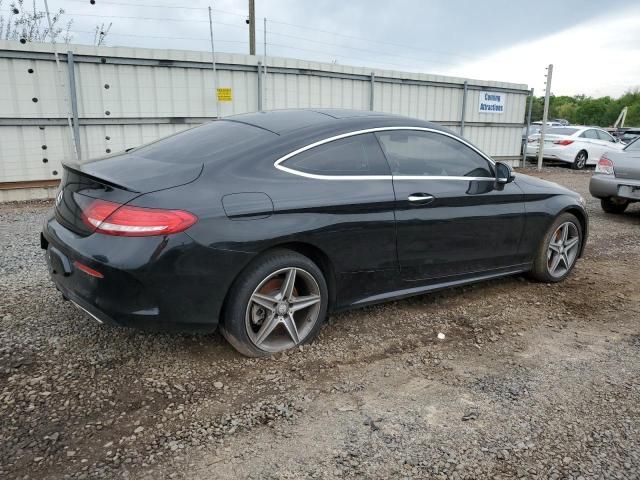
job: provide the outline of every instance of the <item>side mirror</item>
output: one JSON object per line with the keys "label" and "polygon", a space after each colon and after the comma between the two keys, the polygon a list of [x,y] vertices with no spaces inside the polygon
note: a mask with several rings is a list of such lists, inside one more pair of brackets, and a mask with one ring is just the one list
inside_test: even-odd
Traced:
{"label": "side mirror", "polygon": [[505,184],[510,183],[516,178],[510,165],[502,162],[496,162],[495,168],[496,176],[496,184]]}

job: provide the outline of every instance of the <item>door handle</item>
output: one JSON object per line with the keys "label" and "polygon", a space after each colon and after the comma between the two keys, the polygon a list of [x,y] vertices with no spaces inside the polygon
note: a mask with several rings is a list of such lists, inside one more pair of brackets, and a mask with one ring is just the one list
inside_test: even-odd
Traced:
{"label": "door handle", "polygon": [[424,204],[429,203],[434,200],[435,197],[431,195],[424,193],[414,193],[408,196],[408,201],[412,203],[420,204]]}

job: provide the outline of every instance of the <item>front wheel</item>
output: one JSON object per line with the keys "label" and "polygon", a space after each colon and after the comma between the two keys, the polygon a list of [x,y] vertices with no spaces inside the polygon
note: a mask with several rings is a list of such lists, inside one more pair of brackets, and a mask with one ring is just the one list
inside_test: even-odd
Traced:
{"label": "front wheel", "polygon": [[569,275],[575,264],[582,246],[583,238],[582,226],[577,218],[569,213],[563,213],[557,217],[541,241],[534,263],[534,267],[531,273],[534,278],[543,282],[558,282],[564,279]]}
{"label": "front wheel", "polygon": [[604,212],[612,214],[620,214],[624,212],[629,205],[629,201],[620,198],[614,197],[607,198],[601,199],[601,207]]}
{"label": "front wheel", "polygon": [[259,258],[242,273],[229,292],[221,331],[230,344],[242,354],[252,357],[266,356],[281,352],[309,342],[317,335],[326,316],[328,300],[328,294],[326,282],[321,270],[308,258],[290,250],[278,250],[266,254]]}

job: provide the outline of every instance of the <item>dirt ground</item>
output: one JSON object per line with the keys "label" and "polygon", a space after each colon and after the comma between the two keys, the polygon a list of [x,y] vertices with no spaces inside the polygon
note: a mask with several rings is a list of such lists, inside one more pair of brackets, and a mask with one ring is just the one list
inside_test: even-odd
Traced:
{"label": "dirt ground", "polygon": [[587,200],[591,227],[586,253],[569,279],[558,285],[537,284],[522,277],[512,277],[331,316],[314,344],[272,359],[243,359],[217,334],[202,336],[150,333],[98,325],[61,298],[48,279],[37,236],[49,203],[0,204],[0,478],[282,479],[387,478],[447,478],[640,479],[640,206],[634,205],[622,216],[606,215],[588,194],[589,173],[560,168],[521,171],[561,183],[583,194]]}

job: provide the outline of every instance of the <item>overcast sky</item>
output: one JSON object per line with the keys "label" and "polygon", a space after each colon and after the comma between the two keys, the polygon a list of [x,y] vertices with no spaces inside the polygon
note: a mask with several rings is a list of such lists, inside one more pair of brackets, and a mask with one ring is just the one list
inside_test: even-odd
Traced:
{"label": "overcast sky", "polygon": [[[258,22],[258,54],[262,54],[262,18],[267,17],[267,54],[344,64],[523,83],[535,88],[537,95],[543,94],[545,67],[550,63],[554,64],[552,92],[556,94],[619,95],[630,89],[640,88],[640,2],[632,0],[530,0],[439,0],[255,0]],[[88,0],[49,0],[50,9],[64,8],[74,23],[72,29],[75,43],[93,43],[93,27],[100,22],[113,23],[106,45],[118,45],[205,50],[209,49],[209,30],[206,7],[213,3],[216,51],[248,53],[248,27],[244,21],[248,11],[248,0],[229,0],[177,2],[166,0],[97,0],[93,6]]]}

